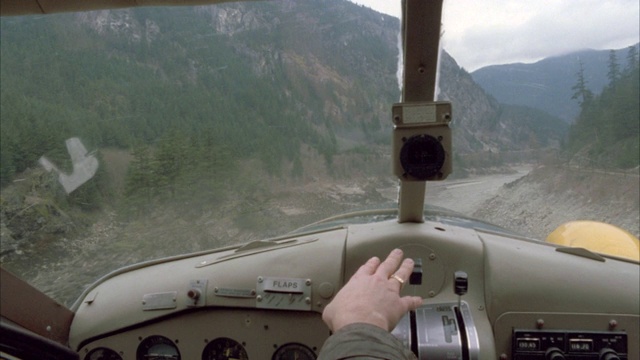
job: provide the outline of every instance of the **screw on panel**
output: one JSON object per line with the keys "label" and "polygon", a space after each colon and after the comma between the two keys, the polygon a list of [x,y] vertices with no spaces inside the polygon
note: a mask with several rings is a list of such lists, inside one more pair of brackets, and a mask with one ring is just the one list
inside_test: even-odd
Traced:
{"label": "screw on panel", "polygon": [[260,302],[262,301],[262,296],[260,295],[259,294],[256,298],[257,301]]}
{"label": "screw on panel", "polygon": [[426,70],[424,66],[422,65],[418,67],[418,72],[421,74],[425,73],[425,69]]}
{"label": "screw on panel", "polygon": [[436,294],[435,291],[431,290],[433,291],[429,291],[428,294],[429,297],[435,297]]}
{"label": "screw on panel", "polygon": [[398,115],[396,115],[395,117],[394,115],[393,122],[396,124],[400,123],[401,117]]}
{"label": "screw on panel", "polygon": [[616,328],[618,324],[616,320],[614,319],[613,319],[609,321],[609,329],[612,330]]}
{"label": "screw on panel", "polygon": [[214,288],[214,293],[218,293],[219,292],[219,288],[217,287]]}
{"label": "screw on panel", "polygon": [[258,277],[258,282],[261,283],[263,282],[263,277],[261,276]]}
{"label": "screw on panel", "polygon": [[306,279],[305,284],[308,286],[310,286],[312,283],[311,279]]}
{"label": "screw on panel", "polygon": [[538,319],[536,322],[536,327],[539,329],[543,327],[544,325],[544,320],[542,319]]}
{"label": "screw on panel", "polygon": [[251,293],[252,296],[256,295],[256,290],[254,289],[252,289],[250,293]]}
{"label": "screw on panel", "polygon": [[308,297],[305,298],[305,303],[307,304],[311,304],[311,299]]}
{"label": "screw on panel", "polygon": [[436,255],[435,253],[431,253],[430,255],[429,253],[429,258],[430,260],[434,260],[436,259]]}
{"label": "screw on panel", "polygon": [[502,360],[507,360],[508,358],[507,354],[504,353],[500,355],[499,359]]}
{"label": "screw on panel", "polygon": [[484,307],[485,306],[482,305],[478,306],[478,310],[481,311],[485,310],[484,309]]}

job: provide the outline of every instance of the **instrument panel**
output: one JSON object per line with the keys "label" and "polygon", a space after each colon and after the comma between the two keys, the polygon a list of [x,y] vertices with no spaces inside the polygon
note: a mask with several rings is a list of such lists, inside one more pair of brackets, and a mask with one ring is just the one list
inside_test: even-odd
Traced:
{"label": "instrument panel", "polygon": [[286,360],[290,359],[305,360],[314,360],[329,334],[327,327],[322,321],[320,314],[305,312],[274,311],[249,309],[245,310],[194,310],[104,338],[90,343],[80,350],[81,358],[85,360],[164,359],[240,360],[259,359]]}
{"label": "instrument panel", "polygon": [[[371,256],[385,257],[392,248],[401,248],[407,256],[420,261],[422,272],[419,282],[406,284],[401,294],[422,296],[423,307],[400,323],[396,336],[426,358],[446,354],[464,354],[469,359],[521,359],[538,353],[523,353],[535,342],[515,341],[535,337],[513,331],[562,331],[572,334],[588,332],[638,334],[638,266],[613,259],[602,262],[576,255],[556,251],[557,246],[439,222],[408,224],[383,222],[353,226],[269,241],[152,264],[113,275],[88,290],[76,313],[69,342],[84,360],[117,359],[315,359],[330,333],[321,317],[322,311],[345,281]],[[639,345],[629,339],[626,351],[617,352],[636,359]],[[464,274],[464,291],[458,291],[458,274]],[[615,302],[609,298],[612,293],[619,294]],[[158,278],[159,273],[172,275]]]}

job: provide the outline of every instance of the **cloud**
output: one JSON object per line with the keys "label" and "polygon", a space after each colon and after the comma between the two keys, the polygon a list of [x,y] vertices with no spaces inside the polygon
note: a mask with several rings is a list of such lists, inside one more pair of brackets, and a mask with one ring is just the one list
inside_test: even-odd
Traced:
{"label": "cloud", "polygon": [[[518,6],[513,6],[510,1],[500,0],[481,2],[496,10],[491,15],[481,16],[480,9],[460,9],[457,13],[461,21],[467,20],[465,25],[460,26],[446,20],[455,21],[453,15],[445,20],[445,32],[444,47],[469,71],[485,65],[516,62],[531,62],[547,57],[587,48],[598,49],[620,48],[634,44],[639,41],[639,6],[637,1],[599,1],[591,0],[569,1],[543,1],[531,3],[523,3]],[[447,34],[447,25],[452,27],[451,34]],[[457,0],[455,5],[460,7],[463,0]],[[478,21],[479,17],[485,21]]]}
{"label": "cloud", "polygon": [[[636,0],[542,0],[531,2],[512,0],[447,0],[445,4],[443,17],[444,31],[443,46],[460,65],[471,71],[486,65],[517,62],[532,62],[548,57],[588,48],[595,49],[621,48],[637,43],[640,39],[640,3]],[[400,1],[380,0],[353,0],[379,11],[398,16],[400,12]]]}

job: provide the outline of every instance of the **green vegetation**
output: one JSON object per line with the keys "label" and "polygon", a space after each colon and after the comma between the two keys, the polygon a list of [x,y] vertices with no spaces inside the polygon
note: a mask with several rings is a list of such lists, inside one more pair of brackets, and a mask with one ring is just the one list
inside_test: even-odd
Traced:
{"label": "green vegetation", "polygon": [[[317,175],[323,171],[334,176],[344,175],[344,160],[339,157],[339,139],[354,135],[357,139],[346,144],[364,147],[388,141],[381,124],[388,124],[388,105],[400,96],[395,85],[396,44],[379,40],[382,33],[396,34],[398,22],[381,22],[355,15],[356,4],[301,2],[293,7],[280,3],[232,4],[216,7],[192,8],[147,8],[96,13],[50,15],[45,17],[5,17],[0,19],[1,79],[0,184],[2,191],[0,214],[4,244],[24,239],[73,237],[107,215],[118,214],[118,221],[134,222],[145,215],[162,216],[165,208],[187,218],[210,211],[212,203],[233,218],[264,202],[264,193],[274,184]],[[37,160],[44,155],[65,173],[74,171],[64,141],[77,136],[101,164],[95,177],[67,196],[54,174],[45,172]],[[217,9],[242,12],[242,19],[235,18]],[[310,157],[314,168],[308,175]],[[366,164],[351,164],[349,170]]]}
{"label": "green vegetation", "polygon": [[[198,144],[182,171],[191,171],[193,177],[206,174],[209,155],[205,148],[214,153],[223,147],[229,154],[217,165],[232,168],[238,159],[259,158],[269,174],[282,176],[283,162],[295,164],[294,176],[301,176],[300,145],[307,144],[324,157],[329,167],[338,150],[334,124],[375,134],[380,131],[379,103],[389,103],[399,94],[390,92],[386,83],[395,81],[395,49],[383,46],[368,33],[348,36],[349,48],[344,57],[335,57],[337,44],[318,36],[312,27],[295,27],[295,33],[273,21],[274,4],[257,4],[250,9],[240,8],[261,23],[258,28],[240,29],[233,36],[217,31],[210,15],[190,9],[140,9],[113,13],[109,21],[126,21],[129,27],[96,30],[90,28],[96,19],[83,20],[73,14],[56,15],[44,18],[3,18],[1,22],[2,62],[1,66],[2,156],[0,167],[0,185],[7,185],[16,174],[36,165],[37,158],[44,155],[63,168],[70,168],[64,140],[73,136],[80,137],[89,150],[110,147],[133,150],[146,145],[161,164],[152,175],[161,177],[154,182],[165,183],[181,178],[175,167],[163,168],[170,152],[179,157],[187,154],[173,147],[178,138]],[[352,31],[358,25],[341,22],[330,31],[339,33]],[[326,10],[319,23],[336,22]],[[141,182],[129,179],[127,194],[137,193],[132,187]],[[372,86],[371,79],[386,86]],[[367,103],[369,110],[362,113],[362,105]],[[157,184],[155,193],[167,186]],[[316,2],[301,6],[317,7]],[[355,61],[362,58],[369,59],[366,63]]]}
{"label": "green vegetation", "polygon": [[579,99],[581,111],[575,122],[570,129],[567,147],[570,154],[577,161],[593,166],[612,168],[634,168],[640,164],[640,151],[639,147],[640,139],[640,85],[637,46],[629,47],[626,66],[622,70],[614,53],[611,53],[609,64],[609,83],[600,95],[595,96],[587,89],[584,74],[581,70],[577,75],[577,83],[573,88],[575,92],[574,99]]}

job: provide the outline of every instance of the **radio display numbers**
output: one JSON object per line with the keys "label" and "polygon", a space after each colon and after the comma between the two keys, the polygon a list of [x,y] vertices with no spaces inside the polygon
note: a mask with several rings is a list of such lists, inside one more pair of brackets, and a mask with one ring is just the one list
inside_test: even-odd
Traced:
{"label": "radio display numbers", "polygon": [[569,342],[569,350],[573,352],[592,352],[593,350],[593,341],[590,339],[570,339]]}
{"label": "radio display numbers", "polygon": [[521,351],[538,351],[540,348],[540,340],[537,338],[518,338],[516,344],[518,350]]}

